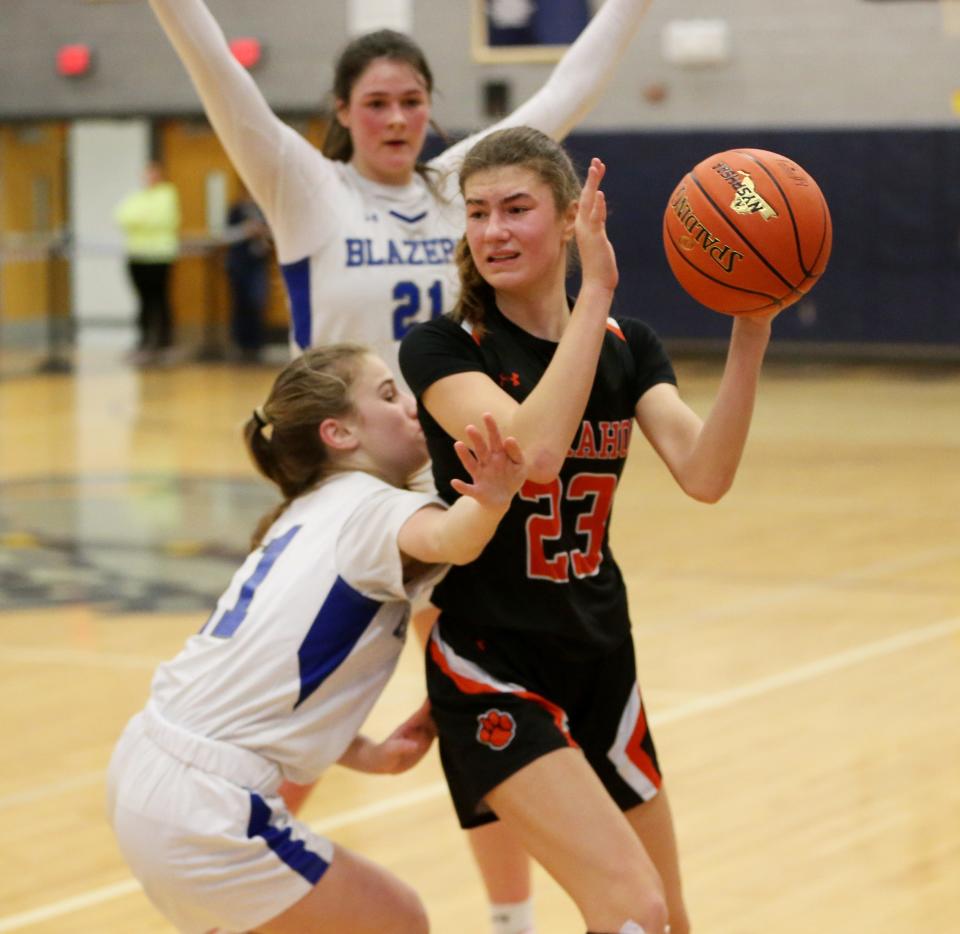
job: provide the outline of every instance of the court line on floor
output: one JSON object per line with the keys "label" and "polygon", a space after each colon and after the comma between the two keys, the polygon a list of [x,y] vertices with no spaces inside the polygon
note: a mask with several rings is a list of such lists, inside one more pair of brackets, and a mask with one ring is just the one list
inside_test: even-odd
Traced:
{"label": "court line on floor", "polygon": [[7,646],[0,646],[0,661],[46,665],[58,665],[114,668],[152,671],[163,660],[159,657],[105,652],[90,649],[44,648],[28,646]]}
{"label": "court line on floor", "polygon": [[[918,629],[849,649],[771,676],[755,680],[739,687],[714,693],[651,716],[653,726],[675,723],[701,714],[714,712],[780,689],[797,685],[846,668],[923,645],[953,635],[960,634],[960,617],[940,621]],[[43,906],[0,919],[0,934],[21,929],[137,892],[141,886],[134,878],[121,881]],[[434,783],[312,823],[311,828],[320,833],[327,833],[340,827],[358,823],[446,795],[445,782]]]}
{"label": "court line on floor", "polygon": [[49,783],[0,797],[0,811],[21,806],[42,799],[64,793],[71,792],[90,785],[98,784],[102,785],[105,778],[105,773],[103,769],[92,771],[87,771],[59,781]]}
{"label": "court line on floor", "polygon": [[[935,561],[957,556],[960,552],[956,546],[948,546],[875,562],[864,566],[848,568],[833,574],[803,583],[771,587],[756,588],[759,592],[747,597],[729,602],[723,602],[659,619],[655,618],[635,620],[635,631],[644,637],[666,631],[675,631],[678,625],[691,626],[737,617],[746,611],[781,605],[802,597],[835,591],[847,585],[870,581],[880,576],[924,567]],[[642,575],[624,575],[628,585],[643,587]]]}

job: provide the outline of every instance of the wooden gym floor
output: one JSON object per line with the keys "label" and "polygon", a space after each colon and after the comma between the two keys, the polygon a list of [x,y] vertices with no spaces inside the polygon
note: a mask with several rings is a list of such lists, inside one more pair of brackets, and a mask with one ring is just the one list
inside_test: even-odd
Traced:
{"label": "wooden gym floor", "polygon": [[[735,490],[715,508],[687,502],[637,434],[616,509],[612,540],[629,585],[641,681],[676,813],[689,905],[695,928],[704,934],[946,934],[960,929],[960,372],[945,366],[770,362],[766,370],[752,436]],[[245,549],[246,536],[273,496],[247,465],[236,427],[267,390],[273,370],[196,364],[138,373],[112,357],[86,354],[72,375],[35,375],[21,358],[0,363],[0,580],[0,932],[138,934],[170,931],[125,869],[103,815],[104,769],[117,734],[146,696],[152,669],[199,627]],[[435,753],[403,777],[373,778],[335,768],[324,778],[304,812],[315,827],[390,867],[420,890],[439,934],[486,934],[483,892],[447,802]],[[412,642],[368,729],[378,737],[413,709],[422,696],[419,656]],[[535,884],[540,934],[583,932],[564,893],[540,873]],[[703,414],[718,383],[718,362],[679,359],[684,396]]]}

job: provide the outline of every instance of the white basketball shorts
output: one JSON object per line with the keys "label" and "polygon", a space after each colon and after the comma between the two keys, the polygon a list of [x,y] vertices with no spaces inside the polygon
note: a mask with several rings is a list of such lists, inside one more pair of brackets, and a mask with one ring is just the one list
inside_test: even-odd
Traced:
{"label": "white basketball shorts", "polygon": [[277,792],[282,778],[276,765],[245,749],[194,735],[170,723],[149,708],[132,718],[116,746],[108,771],[108,815],[123,854],[151,901],[184,934],[205,934],[216,927],[221,933],[250,931],[275,917],[306,895],[322,876],[333,859],[334,845],[291,816]]}

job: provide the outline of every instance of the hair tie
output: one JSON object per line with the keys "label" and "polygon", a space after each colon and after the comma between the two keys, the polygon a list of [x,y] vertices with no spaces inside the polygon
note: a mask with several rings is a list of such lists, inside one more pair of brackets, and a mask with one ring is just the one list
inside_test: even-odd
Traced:
{"label": "hair tie", "polygon": [[258,426],[258,428],[262,429],[268,425],[269,421],[265,414],[263,409],[260,405],[254,408],[252,415]]}

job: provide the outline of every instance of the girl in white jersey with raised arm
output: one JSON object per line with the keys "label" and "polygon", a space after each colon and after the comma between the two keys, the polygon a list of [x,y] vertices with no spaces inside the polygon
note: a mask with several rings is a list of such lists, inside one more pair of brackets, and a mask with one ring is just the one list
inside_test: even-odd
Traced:
{"label": "girl in white jersey with raised arm", "polygon": [[[412,39],[388,29],[358,37],[345,48],[336,66],[333,93],[336,115],[322,153],[274,115],[251,77],[234,58],[219,27],[201,0],[151,0],[151,6],[187,69],[217,135],[269,223],[290,297],[292,343],[300,349],[336,340],[358,340],[372,347],[397,374],[398,343],[415,322],[437,316],[455,307],[458,287],[453,251],[464,228],[464,212],[455,176],[463,156],[480,134],[455,145],[425,165],[418,164],[431,116],[433,77],[423,53]],[[595,104],[652,0],[607,0],[537,93],[497,126],[529,125],[561,140]]]}
{"label": "girl in white jersey with raised arm", "polygon": [[123,853],[153,903],[185,934],[203,934],[212,930],[302,934],[319,930],[350,934],[424,934],[429,927],[418,895],[392,874],[311,831],[290,814],[278,792],[283,777],[312,782],[334,761],[365,772],[400,772],[417,763],[432,742],[433,726],[426,704],[379,744],[357,732],[398,662],[413,596],[441,576],[447,563],[464,563],[481,553],[527,473],[514,439],[501,440],[492,418],[456,448],[471,479],[457,486],[462,498],[448,510],[437,497],[403,488],[410,471],[427,463],[426,445],[411,396],[397,389],[387,364],[358,344],[341,344],[308,351],[286,367],[244,431],[255,466],[281,490],[285,500],[262,521],[254,536],[254,549],[234,576],[207,622],[174,659],[157,668],[146,708],[130,721],[114,752],[109,771],[109,815]]}
{"label": "girl in white jersey with raised arm", "polygon": [[[387,29],[361,36],[348,43],[336,63],[332,93],[336,113],[321,153],[273,113],[251,77],[231,54],[226,38],[201,0],[151,0],[151,5],[190,76],[219,139],[269,223],[289,295],[291,344],[295,352],[330,341],[355,340],[371,346],[398,375],[398,343],[414,324],[454,309],[460,288],[453,253],[464,230],[464,208],[456,177],[463,155],[486,130],[450,148],[426,164],[418,162],[431,119],[433,76],[424,54],[411,38]],[[653,0],[606,0],[583,32],[567,51],[542,88],[497,126],[530,125],[559,140],[581,121],[596,102]],[[493,934],[529,934],[533,931],[529,861],[504,828],[492,826],[470,832],[470,841],[490,899]],[[417,634],[424,635],[437,614],[428,608],[415,616]],[[285,797],[293,805],[306,796],[305,790],[285,786]]]}

